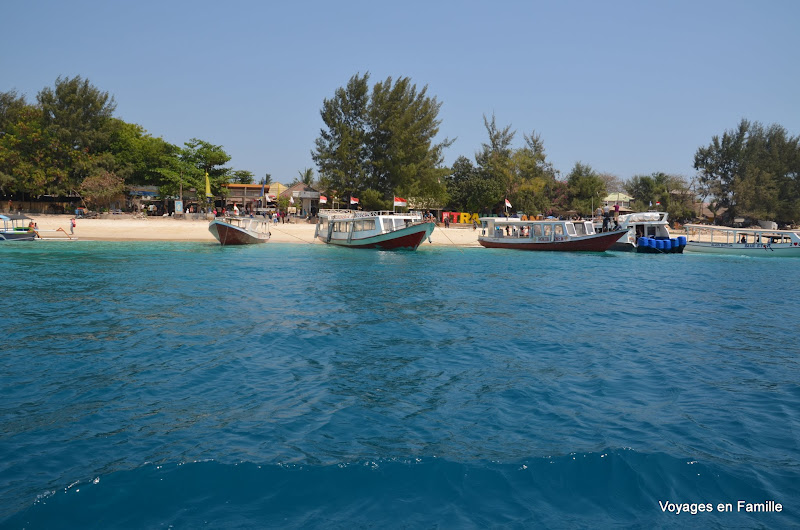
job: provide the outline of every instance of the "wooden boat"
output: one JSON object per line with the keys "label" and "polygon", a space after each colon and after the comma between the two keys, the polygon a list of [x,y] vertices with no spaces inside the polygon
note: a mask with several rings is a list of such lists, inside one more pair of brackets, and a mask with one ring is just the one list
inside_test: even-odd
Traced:
{"label": "wooden boat", "polygon": [[31,241],[37,238],[37,233],[33,226],[34,220],[23,214],[10,214],[6,215],[0,215],[0,220],[4,223],[0,231],[0,241]]}
{"label": "wooden boat", "polygon": [[500,248],[539,251],[587,251],[602,252],[609,249],[622,236],[623,230],[616,230],[597,234],[591,220],[579,221],[561,220],[552,218],[541,220],[521,220],[517,218],[493,217],[481,217],[482,232],[477,241],[486,248]]}
{"label": "wooden boat", "polygon": [[789,230],[778,230],[762,228],[736,228],[719,226],[687,224],[685,227],[687,235],[686,252],[751,256],[762,257],[800,257],[800,232]]}
{"label": "wooden boat", "polygon": [[270,239],[269,224],[269,220],[244,217],[229,216],[221,219],[214,219],[209,225],[209,230],[220,243],[222,245],[241,245],[265,243]]}
{"label": "wooden boat", "polygon": [[319,213],[319,220],[316,226],[315,237],[324,243],[352,248],[390,250],[416,250],[423,241],[429,238],[435,226],[433,222],[424,221],[419,213],[363,212],[344,210],[324,210]]}
{"label": "wooden boat", "polygon": [[[620,238],[609,250],[659,254],[682,253],[686,243],[686,238],[682,236],[672,237],[670,233],[667,212],[649,211],[651,212],[639,212],[620,215],[618,219],[618,226],[626,232]],[[594,219],[595,230],[599,231],[602,225],[602,220]]]}

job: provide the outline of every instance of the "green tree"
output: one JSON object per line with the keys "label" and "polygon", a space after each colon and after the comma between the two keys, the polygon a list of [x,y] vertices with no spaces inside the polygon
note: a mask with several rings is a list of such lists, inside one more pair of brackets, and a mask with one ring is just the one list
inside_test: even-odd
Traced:
{"label": "green tree", "polygon": [[440,121],[437,117],[442,104],[435,99],[427,96],[427,85],[419,91],[408,77],[401,77],[395,83],[390,76],[385,81],[377,83],[373,88],[369,107],[367,144],[370,163],[367,182],[369,187],[381,192],[387,200],[395,194],[418,197],[434,197],[437,201],[444,200],[444,187],[441,181],[450,170],[442,167],[444,149],[453,143],[448,140],[438,143],[433,142],[439,131]]}
{"label": "green tree", "polygon": [[489,139],[487,143],[483,143],[481,151],[476,154],[476,164],[480,171],[488,178],[496,182],[503,190],[506,196],[512,193],[515,179],[514,165],[512,161],[512,151],[511,144],[515,135],[515,131],[511,131],[511,126],[509,125],[502,129],[497,126],[494,114],[490,122],[484,114],[483,119]]}
{"label": "green tree", "polygon": [[374,86],[370,95],[368,86],[369,74],[353,76],[345,88],[338,89],[333,99],[324,101],[321,115],[326,126],[317,138],[312,156],[317,166],[322,187],[343,195],[357,194],[366,189],[372,189],[381,193],[385,201],[396,194],[431,201],[443,202],[447,197],[443,179],[450,170],[442,167],[443,149],[452,144],[448,139],[436,144],[433,140],[439,129],[438,111],[441,105],[436,99],[427,96],[427,86],[418,91],[408,78],[402,77],[395,82],[390,77]]}
{"label": "green tree", "polygon": [[366,180],[367,147],[366,143],[367,133],[366,127],[369,100],[368,73],[363,76],[357,74],[350,78],[346,87],[337,89],[333,98],[324,100],[320,113],[325,126],[320,132],[320,136],[315,140],[315,148],[312,152],[312,157],[327,186],[343,194],[349,194],[363,188]]}
{"label": "green tree", "polygon": [[574,166],[567,179],[567,186],[570,199],[570,207],[582,215],[590,215],[592,212],[592,207],[597,206],[607,194],[606,183],[589,165],[578,162]]}
{"label": "green tree", "polygon": [[314,170],[310,168],[306,168],[302,171],[298,171],[299,175],[299,181],[308,186],[312,185],[314,178]]}
{"label": "green tree", "polygon": [[252,172],[245,170],[235,170],[230,173],[230,183],[248,184],[252,184],[254,181],[254,175]]}
{"label": "green tree", "polygon": [[797,220],[800,215],[800,184],[797,179],[800,172],[800,137],[791,137],[784,128],[776,124],[766,127],[757,122],[751,122],[743,119],[735,129],[727,131],[720,137],[714,136],[708,146],[699,148],[695,155],[694,167],[699,171],[698,180],[701,196],[712,196],[718,208],[727,208],[725,215],[727,221],[740,216],[772,219],[784,222]]}
{"label": "green tree", "polygon": [[366,189],[360,193],[359,200],[359,204],[363,210],[372,211],[391,210],[392,208],[393,201],[389,201],[384,198],[382,193],[376,190],[370,189]]}
{"label": "green tree", "polygon": [[187,183],[196,190],[197,197],[199,202],[206,202],[205,191],[205,175],[208,174],[211,185],[211,191],[214,196],[225,196],[223,185],[229,182],[229,169],[223,166],[231,159],[222,147],[193,137],[180,152],[180,164],[161,172],[165,180],[162,186],[162,191],[166,194],[176,194],[180,182],[186,189]]}

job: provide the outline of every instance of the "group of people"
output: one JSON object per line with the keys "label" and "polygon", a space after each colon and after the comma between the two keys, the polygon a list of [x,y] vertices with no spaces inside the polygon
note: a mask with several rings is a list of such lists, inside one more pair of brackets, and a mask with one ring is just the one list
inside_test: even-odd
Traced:
{"label": "group of people", "polygon": [[[603,220],[601,232],[607,232],[611,230],[611,220],[612,220],[610,207],[607,205],[604,207],[598,207],[595,212],[596,217],[602,217]],[[614,225],[613,230],[619,230],[619,204],[614,204],[613,219]]]}

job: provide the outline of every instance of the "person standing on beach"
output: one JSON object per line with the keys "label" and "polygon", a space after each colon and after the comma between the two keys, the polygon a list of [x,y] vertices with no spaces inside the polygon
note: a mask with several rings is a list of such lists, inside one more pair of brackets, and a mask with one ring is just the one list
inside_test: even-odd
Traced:
{"label": "person standing on beach", "polygon": [[71,235],[74,234],[74,229],[76,225],[76,220],[75,218],[71,218],[70,221],[70,233]]}

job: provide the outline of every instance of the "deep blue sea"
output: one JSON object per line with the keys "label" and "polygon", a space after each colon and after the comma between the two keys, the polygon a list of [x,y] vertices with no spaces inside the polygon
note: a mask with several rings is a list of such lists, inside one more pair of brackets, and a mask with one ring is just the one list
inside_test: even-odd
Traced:
{"label": "deep blue sea", "polygon": [[[75,242],[4,243],[0,248],[2,337],[0,353],[0,528],[514,528],[783,528],[800,526],[800,260],[691,255],[541,253],[425,246],[416,252],[357,251],[320,245],[280,244],[224,248],[212,243]],[[748,512],[740,501],[765,508],[779,502],[783,511]]]}

